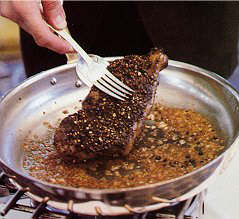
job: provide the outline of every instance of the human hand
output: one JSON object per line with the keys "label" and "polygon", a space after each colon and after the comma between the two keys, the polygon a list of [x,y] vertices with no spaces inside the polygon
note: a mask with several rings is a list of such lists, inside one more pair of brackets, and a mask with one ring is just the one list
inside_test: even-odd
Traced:
{"label": "human hand", "polygon": [[0,15],[9,19],[15,22],[22,28],[30,34],[32,35],[37,45],[48,48],[58,53],[63,54],[73,52],[73,48],[64,40],[55,35],[49,28],[46,23],[48,23],[57,29],[62,29],[66,27],[65,13],[63,8],[59,0],[43,0],[42,3],[43,9],[43,13],[41,14],[40,6],[38,0],[25,0],[21,1],[17,0],[10,0],[8,1],[0,0]]}

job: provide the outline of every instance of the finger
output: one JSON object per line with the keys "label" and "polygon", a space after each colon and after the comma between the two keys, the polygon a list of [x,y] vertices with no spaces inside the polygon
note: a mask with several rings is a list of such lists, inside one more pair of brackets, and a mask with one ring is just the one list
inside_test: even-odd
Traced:
{"label": "finger", "polygon": [[[24,21],[21,25],[25,30],[31,34],[38,45],[44,47],[48,48],[52,50],[61,54],[72,52],[74,51],[72,47],[69,44],[69,43],[62,39],[61,39],[53,33],[50,30],[46,23],[43,19],[40,12],[39,8],[37,4],[32,3],[31,8],[31,10],[27,10],[25,7],[24,10],[21,10],[22,21]],[[30,7],[29,2],[26,7]],[[24,12],[25,9],[25,14]]]}
{"label": "finger", "polygon": [[43,0],[42,3],[44,13],[45,19],[46,17],[47,22],[55,28],[58,29],[62,29],[66,27],[67,25],[65,18],[65,13],[60,1],[58,0]]}
{"label": "finger", "polygon": [[33,35],[34,38],[36,43],[40,46],[48,48],[56,52],[61,54],[70,53],[74,52],[74,50],[68,42],[51,32],[47,26],[44,26],[41,32],[36,31],[38,30],[32,30],[34,31],[32,35]]}

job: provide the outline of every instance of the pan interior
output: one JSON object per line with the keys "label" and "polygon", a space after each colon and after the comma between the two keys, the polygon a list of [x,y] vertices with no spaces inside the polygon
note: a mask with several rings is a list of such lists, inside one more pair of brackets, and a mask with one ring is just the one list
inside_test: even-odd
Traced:
{"label": "pan interior", "polygon": [[[50,125],[55,126],[62,118],[71,113],[75,112],[81,108],[81,103],[88,93],[90,89],[83,85],[78,88],[75,85],[76,79],[74,66],[70,65],[64,65],[39,74],[27,80],[22,84],[13,90],[1,101],[0,108],[0,122],[1,126],[0,133],[0,149],[1,159],[9,166],[23,173],[22,163],[23,155],[23,149],[21,146],[28,135],[34,136],[39,138],[46,133],[46,125]],[[168,68],[160,73],[160,81],[156,100],[164,105],[172,107],[192,109],[205,115],[215,124],[221,134],[226,140],[227,147],[230,146],[238,135],[239,125],[237,121],[239,114],[238,94],[223,80],[215,75],[201,69],[178,62],[170,61]]]}

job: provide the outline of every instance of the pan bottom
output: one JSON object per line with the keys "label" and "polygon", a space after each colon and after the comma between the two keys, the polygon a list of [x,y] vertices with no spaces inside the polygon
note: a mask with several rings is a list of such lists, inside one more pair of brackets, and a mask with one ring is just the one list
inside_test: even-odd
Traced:
{"label": "pan bottom", "polygon": [[137,140],[133,150],[127,157],[102,158],[86,161],[79,161],[71,157],[69,159],[63,158],[58,154],[53,144],[53,139],[55,128],[46,123],[45,124],[47,132],[44,138],[39,138],[34,134],[26,139],[23,146],[25,152],[25,156],[23,164],[25,170],[34,177],[50,183],[73,187],[96,188],[100,189],[109,188],[121,188],[134,187],[172,179],[191,172],[203,166],[221,154],[224,150],[224,141],[218,134],[213,126],[205,116],[191,110],[171,108],[166,107],[156,103],[152,112],[144,123],[144,128],[141,137]]}

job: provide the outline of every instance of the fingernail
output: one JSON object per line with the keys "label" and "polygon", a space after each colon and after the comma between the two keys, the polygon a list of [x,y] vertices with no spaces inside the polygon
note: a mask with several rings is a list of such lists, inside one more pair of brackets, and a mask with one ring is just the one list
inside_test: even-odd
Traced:
{"label": "fingernail", "polygon": [[65,18],[61,15],[59,15],[55,18],[54,22],[54,26],[55,24],[56,28],[61,29],[65,28],[67,25]]}
{"label": "fingernail", "polygon": [[75,52],[75,51],[71,45],[67,42],[66,43],[66,48],[67,52],[71,53],[74,52]]}
{"label": "fingernail", "polygon": [[71,53],[75,52],[75,51],[71,45],[68,46],[68,51]]}

